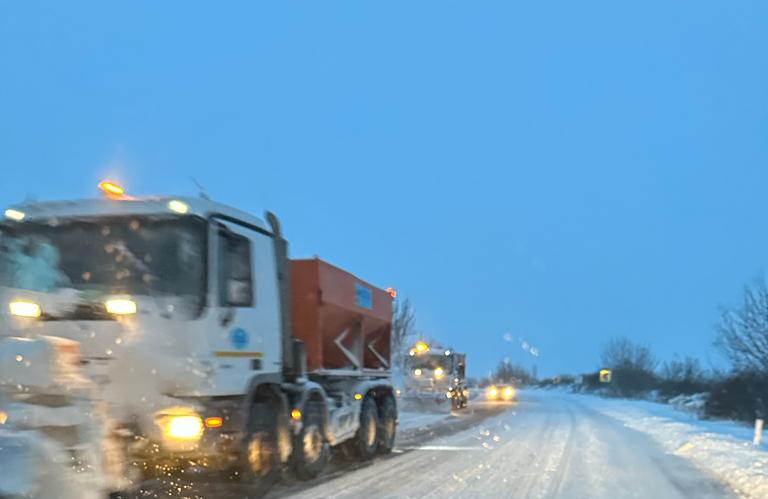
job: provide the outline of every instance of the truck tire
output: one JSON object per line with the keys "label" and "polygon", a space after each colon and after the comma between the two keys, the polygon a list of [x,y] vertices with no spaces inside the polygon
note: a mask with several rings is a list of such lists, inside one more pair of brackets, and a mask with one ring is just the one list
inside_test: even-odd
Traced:
{"label": "truck tire", "polygon": [[375,402],[372,398],[367,396],[363,400],[360,412],[360,426],[354,437],[345,443],[345,453],[351,458],[364,461],[372,459],[375,455],[378,447],[378,432],[379,420],[377,407]]}
{"label": "truck tire", "polygon": [[329,446],[325,439],[323,428],[323,407],[321,403],[315,402],[309,402],[306,407],[301,430],[294,440],[293,449],[293,470],[297,478],[301,480],[308,480],[316,477],[323,472],[329,460],[330,452]]}
{"label": "truck tire", "polygon": [[251,420],[245,434],[238,473],[242,486],[242,499],[255,499],[263,497],[272,487],[280,475],[280,462],[278,446],[278,409],[272,401],[255,402],[251,409]]}
{"label": "truck tire", "polygon": [[395,445],[397,422],[397,409],[394,399],[389,395],[382,398],[378,410],[379,419],[378,436],[378,452],[381,454],[387,454],[391,453]]}

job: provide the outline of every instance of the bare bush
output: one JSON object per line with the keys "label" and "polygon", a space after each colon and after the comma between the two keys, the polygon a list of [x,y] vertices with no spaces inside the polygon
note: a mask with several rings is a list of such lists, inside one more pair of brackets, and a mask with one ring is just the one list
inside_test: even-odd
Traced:
{"label": "bare bush", "polygon": [[500,361],[492,376],[493,381],[500,383],[512,383],[522,385],[528,384],[532,382],[532,378],[530,372],[522,366],[511,362],[507,359]]}
{"label": "bare bush", "polygon": [[659,388],[663,397],[671,397],[683,394],[691,394],[698,393],[708,390],[708,385],[707,374],[701,366],[699,360],[691,357],[686,357],[685,359],[668,361],[663,364],[660,371],[660,381]]}
{"label": "bare bush", "polygon": [[763,279],[754,284],[745,286],[742,304],[738,307],[732,308],[724,308],[717,329],[718,334],[716,345],[730,361],[736,371],[760,373],[764,375],[768,374],[768,289]]}
{"label": "bare bush", "polygon": [[635,369],[643,371],[653,372],[657,365],[657,361],[649,346],[635,343],[625,337],[611,339],[604,347],[601,356],[602,366],[614,369],[627,368]]}
{"label": "bare bush", "polygon": [[394,365],[402,371],[405,367],[405,360],[412,345],[414,338],[414,334],[415,316],[411,301],[407,298],[402,301],[398,300],[394,302],[391,341],[392,357]]}
{"label": "bare bush", "polygon": [[612,380],[607,389],[612,393],[619,396],[636,396],[657,388],[657,379],[654,371],[657,365],[657,360],[647,345],[638,344],[625,337],[611,339],[604,347],[601,356],[603,367],[611,368],[613,372]]}
{"label": "bare bush", "polygon": [[665,381],[678,382],[689,381],[694,382],[702,381],[705,377],[705,373],[700,364],[698,359],[690,357],[686,357],[685,359],[668,361],[663,364],[661,368],[661,376]]}

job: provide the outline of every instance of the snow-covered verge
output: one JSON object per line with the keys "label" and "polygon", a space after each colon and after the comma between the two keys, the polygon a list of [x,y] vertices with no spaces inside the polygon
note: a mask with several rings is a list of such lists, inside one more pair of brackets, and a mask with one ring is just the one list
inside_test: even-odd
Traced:
{"label": "snow-covered verge", "polygon": [[753,430],[750,426],[730,421],[702,421],[689,413],[682,412],[669,405],[644,401],[609,399],[588,395],[574,395],[579,402],[620,421],[627,427],[649,435],[668,452],[690,460],[699,468],[727,484],[742,497],[755,498],[768,498],[768,444],[764,443],[759,446],[752,445]]}
{"label": "snow-covered verge", "polygon": [[668,400],[668,402],[671,406],[680,411],[689,413],[698,417],[703,417],[705,414],[705,408],[708,397],[708,394],[704,393],[696,393],[698,394],[686,395],[679,395]]}

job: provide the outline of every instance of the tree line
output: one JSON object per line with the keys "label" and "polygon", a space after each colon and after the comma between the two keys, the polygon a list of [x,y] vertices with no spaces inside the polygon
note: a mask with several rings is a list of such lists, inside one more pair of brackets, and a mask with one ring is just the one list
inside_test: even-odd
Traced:
{"label": "tree line", "polygon": [[612,378],[610,383],[601,383],[598,372],[585,374],[579,377],[560,376],[558,380],[551,379],[541,380],[541,385],[572,384],[582,391],[598,391],[603,394],[624,397],[643,397],[652,392],[664,401],[682,395],[702,394],[705,400],[703,410],[705,415],[746,420],[768,416],[768,289],[764,279],[744,287],[741,303],[732,307],[723,307],[716,328],[714,345],[727,361],[725,369],[703,367],[698,359],[690,357],[660,363],[649,345],[637,342],[625,337],[614,338],[605,344],[600,354],[600,366],[611,370]]}

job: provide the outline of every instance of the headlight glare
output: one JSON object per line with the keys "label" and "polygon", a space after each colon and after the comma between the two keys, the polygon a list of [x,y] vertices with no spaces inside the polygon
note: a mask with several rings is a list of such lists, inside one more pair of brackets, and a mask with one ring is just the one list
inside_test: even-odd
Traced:
{"label": "headlight glare", "polygon": [[38,318],[41,314],[41,307],[36,303],[29,301],[18,300],[9,303],[9,310],[12,315],[20,317],[33,318]]}
{"label": "headlight glare", "polygon": [[105,307],[108,313],[115,315],[131,315],[137,313],[137,305],[135,301],[125,298],[116,298],[105,301]]}
{"label": "headlight glare", "polygon": [[167,416],[163,429],[166,436],[172,439],[183,440],[195,440],[201,438],[203,431],[203,422],[199,416],[187,415],[182,416]]}

